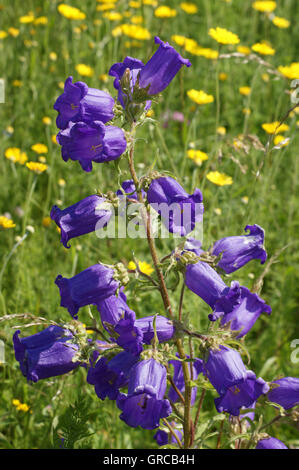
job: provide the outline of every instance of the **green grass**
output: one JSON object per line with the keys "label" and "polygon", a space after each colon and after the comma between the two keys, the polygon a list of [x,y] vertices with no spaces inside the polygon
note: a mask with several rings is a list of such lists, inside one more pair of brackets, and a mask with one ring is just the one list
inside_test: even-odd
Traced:
{"label": "green grass", "polygon": [[[125,47],[129,38],[112,36],[111,31],[119,22],[110,22],[96,11],[96,1],[67,1],[87,13],[86,20],[77,22],[64,19],[57,11],[57,0],[14,2],[2,0],[1,29],[7,31],[9,27],[20,28],[19,36],[0,39],[0,76],[6,80],[6,102],[0,105],[0,215],[9,212],[17,227],[0,232],[0,272],[16,242],[16,236],[22,236],[26,225],[30,224],[35,229],[13,253],[3,272],[0,301],[0,315],[29,312],[52,320],[65,322],[69,320],[68,312],[60,306],[60,297],[54,281],[58,273],[68,277],[101,260],[105,263],[128,262],[133,256],[151,263],[146,240],[99,240],[93,233],[73,240],[71,249],[65,251],[53,222],[47,229],[41,222],[59,200],[64,208],[100,189],[104,193],[118,188],[118,181],[130,178],[125,159],[120,161],[117,175],[114,164],[95,165],[91,174],[84,173],[76,162],[62,162],[59,146],[52,142],[51,136],[56,133],[54,103],[61,90],[59,83],[71,75],[93,87],[105,89],[115,96],[112,77],[104,84],[97,77],[108,72],[111,65],[129,55],[147,61],[155,49],[153,38],[156,34],[170,43],[172,34],[181,34],[197,40],[201,46],[217,49],[218,45],[208,34],[209,27],[222,26],[238,34],[242,45],[250,46],[261,40],[268,40],[276,50],[275,56],[261,57],[271,64],[270,71],[298,60],[299,36],[295,19],[299,13],[299,4],[294,0],[278,1],[277,14],[291,20],[291,26],[285,30],[277,29],[266,16],[253,10],[250,1],[196,1],[200,12],[193,17],[181,12],[173,19],[160,20],[154,17],[152,6],[131,10],[124,1],[118,2],[117,10],[143,14],[152,38],[133,48]],[[156,125],[147,122],[139,131],[135,157],[139,177],[154,163],[157,170],[167,170],[176,176],[188,192],[199,186],[204,195],[204,248],[208,249],[215,240],[225,236],[242,234],[246,225],[257,223],[265,229],[268,259],[284,248],[264,279],[262,298],[273,307],[271,317],[261,316],[246,339],[251,358],[250,368],[269,381],[280,376],[298,376],[298,365],[291,362],[291,340],[299,338],[298,319],[298,186],[298,113],[288,117],[290,143],[286,147],[265,153],[249,143],[247,152],[234,147],[233,140],[245,132],[256,137],[264,146],[271,140],[261,127],[262,123],[280,120],[292,106],[289,95],[290,81],[269,72],[267,67],[256,62],[235,58],[213,61],[186,53],[176,46],[192,63],[192,67],[181,71],[154,107]],[[85,380],[85,370],[33,384],[27,384],[14,357],[12,342],[13,326],[22,325],[22,335],[32,334],[40,330],[39,325],[25,329],[26,321],[16,319],[1,323],[0,338],[5,344],[5,364],[1,366],[0,401],[0,448],[47,448],[53,446],[53,430],[59,429],[59,417],[83,394],[86,398],[90,414],[87,424],[91,436],[77,444],[95,448],[156,448],[153,432],[128,428],[118,417],[120,412],[113,403],[100,401]],[[12,163],[3,156],[7,147],[20,147],[32,161],[39,157],[30,149],[35,142],[45,143],[50,148],[46,157],[49,170],[36,177],[24,166]],[[159,296],[134,290],[129,286],[127,290],[128,302],[139,317],[164,311]],[[186,290],[184,312],[189,314],[195,328],[206,329],[208,310],[203,301]],[[249,288],[265,268],[257,262],[251,262],[227,280],[236,279]],[[187,96],[187,89],[202,89],[216,97],[218,86],[220,97],[211,104],[196,107]],[[268,432],[290,445],[299,445],[295,427],[278,424]],[[206,175],[211,169],[223,172],[233,177],[233,185],[219,187],[207,180]],[[48,25],[19,24],[19,18],[30,10],[48,17]],[[199,167],[186,158],[186,151],[191,145],[208,153],[209,159]],[[185,122],[181,124],[170,120],[167,128],[162,125],[166,111],[184,112]],[[74,68],[80,62],[95,68],[92,78],[80,77]],[[174,248],[171,239],[156,243],[162,258]],[[15,398],[28,404],[32,412],[17,411],[10,401]],[[213,394],[209,393],[202,410],[209,416],[213,411]],[[252,88],[250,97],[240,96],[238,88],[247,85]],[[217,125],[226,126],[227,134],[222,137],[215,133]],[[88,308],[83,308],[79,319],[89,324]],[[236,46],[221,46],[220,53],[234,53]],[[172,299],[175,312],[178,307],[178,293],[173,293]],[[218,82],[219,72],[227,72],[228,80]],[[53,120],[49,127],[41,121],[45,115]],[[79,34],[73,29],[82,24],[88,27]],[[51,61],[48,54],[56,51],[58,61]],[[179,10],[179,0],[166,2]],[[13,80],[22,80],[22,87],[13,87]],[[252,108],[248,117],[241,110],[246,107]],[[59,177],[67,182],[63,189],[58,183]],[[266,410],[268,419],[274,416],[274,410]],[[9,125],[15,129],[11,135],[6,130]],[[103,19],[100,25],[94,25],[94,19]],[[268,73],[269,81],[263,81],[263,73]],[[248,196],[247,205],[241,200]],[[220,207],[221,216],[214,211]],[[33,180],[35,185],[30,199]]]}

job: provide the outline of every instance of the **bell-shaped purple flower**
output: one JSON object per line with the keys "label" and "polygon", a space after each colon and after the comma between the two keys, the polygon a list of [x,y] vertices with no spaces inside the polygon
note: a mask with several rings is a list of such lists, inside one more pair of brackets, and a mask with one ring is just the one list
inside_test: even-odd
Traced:
{"label": "bell-shaped purple flower", "polygon": [[128,306],[126,302],[126,296],[124,293],[124,289],[122,286],[119,290],[118,295],[112,295],[108,297],[104,298],[97,303],[97,307],[100,314],[102,324],[104,328],[109,332],[111,327],[115,326],[124,315],[126,312],[130,312],[132,311]]}
{"label": "bell-shaped purple flower", "polygon": [[[128,103],[128,102],[132,101],[132,96],[133,90],[136,84],[138,75],[144,66],[143,62],[141,60],[127,56],[122,63],[116,63],[111,67],[109,71],[109,75],[115,77],[114,82],[114,87],[118,92],[118,100],[124,109]],[[126,90],[132,94],[129,96],[122,91],[121,80],[125,72],[128,68],[130,76],[129,78],[130,84],[130,90]],[[148,100],[146,103],[145,109],[149,109],[151,105],[151,101]]]}
{"label": "bell-shaped purple flower", "polygon": [[98,397],[103,400],[107,397],[111,400],[116,400],[119,392],[119,388],[126,386],[128,382],[129,373],[133,365],[137,363],[138,358],[127,352],[122,352],[114,356],[110,361],[105,357],[103,357],[96,362],[96,364],[91,366],[88,371],[87,378],[88,383],[95,386],[95,391]]}
{"label": "bell-shaped purple flower", "polygon": [[[175,332],[175,328],[173,322],[167,318],[161,315],[156,315],[156,331],[159,343],[163,342],[168,341],[172,338]],[[142,331],[143,335],[143,343],[147,344],[149,345],[154,337],[154,325],[153,327],[154,320],[154,316],[147,316],[136,320],[134,325]]]}
{"label": "bell-shaped purple flower", "polygon": [[69,330],[53,325],[40,332],[30,336],[22,338],[19,338],[20,330],[17,330],[13,336],[13,341],[16,361],[19,361],[22,374],[30,381],[36,382],[41,379],[62,375],[71,371],[78,367],[81,364],[72,360],[78,351],[78,346],[72,342],[73,336]]}
{"label": "bell-shaped purple flower", "polygon": [[225,346],[220,346],[219,349],[210,349],[208,359],[203,361],[203,371],[221,397],[215,399],[216,408],[218,412],[227,412],[234,416],[238,416],[242,407],[251,408],[261,394],[266,394],[269,390],[269,385],[261,378],[257,378],[253,371],[247,370],[240,355],[237,351]]}
{"label": "bell-shaped purple flower", "polygon": [[[178,360],[172,360],[168,363],[172,364],[174,369],[173,378],[174,383],[179,391],[184,395],[185,389],[184,373],[183,372],[182,362]],[[194,382],[198,377],[198,376],[203,370],[203,360],[195,358],[194,362],[188,364],[190,376],[192,374]],[[179,400],[179,396],[173,387],[171,386],[168,393],[168,396],[171,401],[175,402]],[[193,405],[196,399],[197,387],[192,387],[191,398],[191,405]]]}
{"label": "bell-shaped purple flower", "polygon": [[141,330],[135,324],[136,315],[133,311],[129,310],[124,313],[124,315],[115,326],[114,330],[117,335],[116,341],[118,345],[122,347],[127,351],[134,355],[134,356],[138,356],[142,350],[143,334]]}
{"label": "bell-shaped purple flower", "polygon": [[54,283],[59,287],[61,299],[61,306],[67,308],[72,317],[77,318],[77,313],[80,307],[88,305],[97,305],[98,302],[114,294],[120,285],[120,282],[114,279],[114,269],[105,266],[101,264],[97,264],[88,268],[71,278],[65,278],[60,275],[58,275]]}
{"label": "bell-shaped purple flower", "polygon": [[273,381],[272,384],[279,385],[269,391],[268,395],[268,399],[272,402],[276,403],[281,406],[286,410],[291,408],[299,404],[299,378],[291,377],[286,377]]}
{"label": "bell-shaped purple flower", "polygon": [[194,193],[191,195],[186,192],[176,180],[170,177],[160,177],[152,180],[147,193],[147,199],[150,204],[161,217],[163,223],[171,233],[179,233],[182,237],[194,230],[196,224],[202,221],[204,209],[202,193],[199,189],[195,189]]}
{"label": "bell-shaped purple flower", "polygon": [[56,120],[57,127],[64,130],[68,125],[70,121],[75,122],[82,121],[88,123],[95,121],[100,121],[105,123],[111,120],[114,115],[113,109],[114,105],[114,100],[107,92],[93,88],[89,88],[88,85],[80,81],[72,84],[72,78],[70,75],[65,82],[64,91],[57,99],[54,105],[54,109],[59,113]]}
{"label": "bell-shaped purple flower", "polygon": [[288,447],[281,441],[280,440],[270,436],[267,438],[266,438],[259,440],[256,446],[256,449],[288,449]]}
{"label": "bell-shaped purple flower", "polygon": [[218,255],[222,253],[221,259],[217,265],[228,274],[233,272],[240,268],[253,259],[260,259],[262,264],[267,260],[267,254],[264,247],[264,231],[260,226],[255,224],[256,225],[248,225],[245,227],[245,231],[249,230],[249,234],[241,236],[236,236],[226,237],[216,241],[212,249],[212,255]]}
{"label": "bell-shaped purple flower", "polygon": [[[160,429],[155,433],[154,438],[159,446],[163,446],[169,444],[177,444],[177,441],[173,435],[169,432]],[[179,440],[180,441],[182,441],[183,437],[183,433],[178,429],[176,429],[177,424],[173,420],[170,424],[174,430],[174,432]]]}
{"label": "bell-shaped purple flower", "polygon": [[167,384],[166,381],[166,368],[161,364],[153,359],[144,360],[139,362],[133,366],[130,372],[128,387],[128,394],[119,394],[117,400],[117,405],[122,412],[120,418],[132,427],[140,426],[144,429],[154,429],[158,427],[160,419],[168,417],[172,410],[168,400],[164,398]]}
{"label": "bell-shaped purple flower", "polygon": [[61,242],[65,248],[69,248],[68,241],[73,238],[92,232],[99,228],[99,224],[104,228],[107,224],[112,216],[112,212],[109,208],[105,198],[95,195],[91,195],[78,202],[73,205],[62,210],[56,205],[52,207],[50,215],[51,219],[55,221],[57,225],[61,230]]}
{"label": "bell-shaped purple flower", "polygon": [[140,89],[149,87],[147,93],[150,95],[155,95],[162,92],[170,83],[183,65],[191,66],[190,60],[184,59],[168,42],[164,43],[159,37],[155,37],[155,43],[160,45],[157,50],[150,59],[140,71],[139,84]]}
{"label": "bell-shaped purple flower", "polygon": [[61,147],[62,157],[65,162],[70,159],[74,161],[78,160],[83,170],[89,173],[92,169],[92,162],[99,163],[107,162],[115,160],[121,156],[126,149],[126,138],[123,130],[115,126],[106,126],[100,121],[97,120],[87,123],[80,121],[76,123],[70,122],[68,127],[58,133],[57,140]]}
{"label": "bell-shaped purple flower", "polygon": [[[136,202],[138,201],[138,197],[136,189],[133,180],[126,180],[121,183],[122,190],[120,189],[117,190],[116,193],[119,198],[128,197],[128,198],[136,200]],[[146,195],[145,191],[142,189],[141,191],[144,199]]]}

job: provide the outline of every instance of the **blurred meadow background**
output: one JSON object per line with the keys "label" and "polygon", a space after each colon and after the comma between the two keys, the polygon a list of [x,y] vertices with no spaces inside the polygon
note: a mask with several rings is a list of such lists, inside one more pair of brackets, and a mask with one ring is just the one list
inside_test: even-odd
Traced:
{"label": "blurred meadow background", "polygon": [[[265,229],[265,245],[269,258],[264,266],[252,261],[232,277],[250,289],[263,276],[262,298],[272,307],[272,316],[262,315],[246,339],[251,358],[249,367],[266,380],[287,376],[298,376],[298,363],[291,362],[291,342],[298,337],[298,183],[299,107],[295,108],[296,93],[294,79],[299,79],[299,2],[295,0],[271,2],[253,2],[249,0],[195,0],[191,2],[150,0],[125,1],[119,0],[67,0],[63,3],[55,0],[0,0],[0,76],[5,82],[5,102],[0,104],[0,305],[1,320],[0,337],[4,344],[5,362],[0,365],[0,448],[48,448],[58,446],[66,415],[80,423],[82,434],[78,436],[77,447],[96,448],[157,448],[154,432],[130,428],[118,418],[120,412],[113,402],[99,400],[86,380],[86,371],[82,368],[64,376],[28,385],[14,356],[12,337],[16,326],[20,326],[23,337],[38,332],[43,326],[26,327],[32,317],[4,320],[4,316],[24,313],[63,323],[70,320],[68,312],[60,306],[60,296],[54,281],[58,274],[69,277],[100,261],[111,264],[120,260],[127,266],[134,256],[143,263],[148,273],[152,267],[146,240],[122,239],[98,239],[94,233],[72,240],[70,250],[63,248],[56,225],[49,217],[52,204],[64,208],[99,190],[104,193],[117,190],[121,181],[130,178],[125,160],[120,160],[118,170],[113,163],[94,166],[92,173],[84,173],[77,162],[63,162],[56,139],[54,101],[62,93],[65,79],[69,76],[116,96],[109,70],[112,64],[132,55],[146,63],[156,49],[154,37],[167,41],[192,62],[192,67],[182,69],[149,113],[152,120],[139,129],[135,155],[139,176],[149,168],[170,171],[190,194],[196,186],[202,190],[204,199],[203,245],[206,250],[220,237],[243,234],[246,224],[258,224]],[[157,293],[142,292],[134,282],[126,288],[129,305],[139,317],[164,311]],[[184,309],[196,329],[205,329],[208,323],[208,308],[198,297],[186,290]],[[279,423],[268,432],[290,446],[298,446],[298,428]],[[210,28],[225,28],[236,35],[229,38],[233,44],[224,44],[209,34]],[[157,244],[161,258],[170,253],[174,246],[172,240],[159,240]],[[202,415],[214,414],[214,392],[208,392]],[[87,326],[92,324],[88,308],[83,308],[80,318]],[[172,298],[174,308],[178,308],[178,293],[174,292]],[[270,420],[275,414],[271,407],[266,417]],[[66,4],[80,10],[67,9]],[[95,319],[98,312],[91,307]]]}

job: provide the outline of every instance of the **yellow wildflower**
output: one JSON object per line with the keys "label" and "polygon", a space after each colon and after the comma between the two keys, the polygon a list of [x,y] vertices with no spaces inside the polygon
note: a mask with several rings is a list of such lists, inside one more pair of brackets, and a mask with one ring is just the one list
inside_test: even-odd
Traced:
{"label": "yellow wildflower", "polygon": [[19,35],[19,29],[12,27],[11,26],[8,30],[8,32],[11,36],[16,37]]}
{"label": "yellow wildflower", "polygon": [[122,26],[118,26],[112,30],[111,33],[113,37],[117,37],[122,35],[123,31]]}
{"label": "yellow wildflower", "polygon": [[66,184],[65,180],[63,178],[59,178],[58,183],[58,184],[60,187],[64,187]]}
{"label": "yellow wildflower", "polygon": [[214,211],[216,215],[220,216],[222,213],[222,212],[221,208],[215,208]]}
{"label": "yellow wildflower", "polygon": [[241,46],[237,46],[237,52],[238,52],[245,55],[249,55],[251,51],[249,47],[248,46],[244,46],[240,45]]}
{"label": "yellow wildflower", "polygon": [[201,166],[202,162],[207,160],[208,159],[208,155],[204,152],[200,150],[190,149],[188,150],[187,151],[187,157],[192,160],[198,165]]}
{"label": "yellow wildflower", "polygon": [[28,405],[24,403],[23,405],[22,403],[17,406],[17,410],[20,411],[26,412],[29,411],[29,407]]}
{"label": "yellow wildflower", "polygon": [[139,15],[133,15],[131,18],[131,22],[134,24],[141,24],[145,21],[144,20],[143,16]]}
{"label": "yellow wildflower", "polygon": [[234,182],[233,181],[231,177],[223,173],[221,173],[217,171],[212,171],[207,174],[207,179],[213,183],[219,186],[230,185]]}
{"label": "yellow wildflower", "polygon": [[154,115],[154,111],[155,110],[151,109],[147,111],[146,116],[147,117],[152,117]]}
{"label": "yellow wildflower", "polygon": [[34,22],[34,25],[46,25],[48,22],[48,18],[46,16],[43,16],[36,18]]}
{"label": "yellow wildflower", "polygon": [[226,133],[226,128],[223,126],[219,126],[217,129],[217,133],[220,135],[224,136]]}
{"label": "yellow wildflower", "polygon": [[219,75],[219,80],[222,81],[226,81],[228,77],[228,75],[224,72],[220,72]]}
{"label": "yellow wildflower", "polygon": [[269,82],[269,80],[270,78],[268,73],[263,73],[261,76],[263,81],[265,82]]}
{"label": "yellow wildflower", "polygon": [[50,117],[46,116],[45,115],[42,119],[42,122],[46,125],[50,125],[51,123],[52,122]]}
{"label": "yellow wildflower", "polygon": [[204,57],[208,59],[217,59],[219,54],[218,51],[208,48],[204,48],[196,44],[195,46],[194,46],[190,44],[190,47],[188,44],[186,48],[185,46],[186,51],[191,53],[191,54]]}
{"label": "yellow wildflower", "polygon": [[103,14],[103,17],[109,20],[110,21],[120,21],[122,18],[123,17],[121,13],[117,12],[107,12]]}
{"label": "yellow wildflower", "polygon": [[56,138],[56,134],[53,134],[51,137],[52,144],[53,143],[58,145]]}
{"label": "yellow wildflower", "polygon": [[86,17],[85,13],[84,13],[79,9],[75,7],[70,6],[65,4],[59,4],[57,8],[60,14],[66,18],[68,19],[75,20],[84,20]]}
{"label": "yellow wildflower", "polygon": [[290,21],[284,18],[275,16],[272,20],[273,24],[278,27],[282,29],[288,28],[290,25]]}
{"label": "yellow wildflower", "polygon": [[231,45],[238,44],[240,41],[239,37],[236,34],[229,31],[224,28],[218,27],[215,28],[210,28],[209,32],[208,34],[219,43],[222,44]]}
{"label": "yellow wildflower", "polygon": [[270,13],[275,10],[276,6],[276,2],[274,1],[255,1],[254,3],[253,1],[252,7],[256,10],[262,12]]}
{"label": "yellow wildflower", "polygon": [[0,216],[0,226],[6,229],[8,228],[12,228],[16,226],[12,220],[4,216]]}
{"label": "yellow wildflower", "polygon": [[21,403],[20,400],[16,399],[13,399],[12,402],[13,405],[16,406],[17,406]]}
{"label": "yellow wildflower", "polygon": [[133,0],[129,2],[129,6],[132,8],[136,8],[136,9],[140,7],[141,6],[141,2],[139,1],[135,1]]}
{"label": "yellow wildflower", "polygon": [[5,157],[10,160],[14,162],[14,163],[17,162],[23,165],[28,159],[26,153],[21,151],[20,148],[12,147],[5,149]]}
{"label": "yellow wildflower", "polygon": [[291,139],[284,137],[286,136],[280,135],[276,135],[273,141],[275,146],[283,147],[288,145],[290,140]]}
{"label": "yellow wildflower", "polygon": [[42,163],[46,163],[46,157],[44,156],[39,156],[38,159],[38,161]]}
{"label": "yellow wildflower", "polygon": [[134,39],[141,40],[146,40],[150,39],[151,36],[148,30],[138,25],[124,24],[122,26],[121,24],[122,33],[127,36]]}
{"label": "yellow wildflower", "polygon": [[31,149],[38,154],[48,153],[48,148],[45,144],[37,143],[33,145],[32,144]]}
{"label": "yellow wildflower", "polygon": [[108,82],[109,77],[108,74],[100,74],[98,77],[100,81],[104,82],[104,83]]}
{"label": "yellow wildflower", "polygon": [[108,3],[106,4],[98,5],[96,8],[97,11],[104,11],[113,10],[115,8],[115,4],[113,3]]}
{"label": "yellow wildflower", "polygon": [[11,126],[7,126],[6,131],[7,133],[12,134],[14,133],[14,128]]}
{"label": "yellow wildflower", "polygon": [[251,90],[252,89],[248,86],[243,86],[239,88],[239,91],[241,95],[248,96],[250,94]]}
{"label": "yellow wildflower", "polygon": [[171,18],[176,16],[177,15],[177,11],[167,6],[159,6],[155,11],[154,13],[156,17],[161,18]]}
{"label": "yellow wildflower", "polygon": [[156,0],[143,0],[143,4],[146,5],[152,6],[155,7],[158,5],[158,1]]}
{"label": "yellow wildflower", "polygon": [[2,30],[0,30],[0,39],[5,39],[8,35],[8,33]]}
{"label": "yellow wildflower", "polygon": [[93,68],[87,65],[83,64],[77,64],[75,68],[79,75],[88,77],[92,77],[94,73],[94,72]]}
{"label": "yellow wildflower", "polygon": [[251,113],[251,112],[250,108],[243,108],[242,110],[243,114],[248,115],[252,114]]}
{"label": "yellow wildflower", "polygon": [[99,3],[105,4],[109,3],[108,4],[110,3],[114,3],[115,5],[116,1],[117,0],[97,0]]}
{"label": "yellow wildflower", "polygon": [[180,5],[180,8],[188,14],[196,14],[198,11],[198,7],[193,3],[186,2],[182,2]]}
{"label": "yellow wildflower", "polygon": [[[154,270],[154,269],[151,265],[146,262],[139,262],[138,260],[138,266],[140,271],[145,274],[150,275]],[[128,269],[131,270],[136,270],[136,265],[134,261],[130,261],[128,264]]]}
{"label": "yellow wildflower", "polygon": [[14,80],[12,83],[13,86],[16,87],[21,87],[23,84],[21,80]]}
{"label": "yellow wildflower", "polygon": [[35,19],[36,18],[32,15],[26,15],[19,18],[20,23],[25,24],[27,24],[33,22]]}
{"label": "yellow wildflower", "polygon": [[49,56],[50,60],[55,61],[57,60],[57,56],[56,52],[52,51],[53,52],[50,52]]}
{"label": "yellow wildflower", "polygon": [[42,174],[46,169],[47,171],[48,165],[45,165],[47,164],[32,161],[28,162],[27,161],[26,165],[29,170],[33,171],[38,174]]}
{"label": "yellow wildflower", "polygon": [[284,132],[290,129],[288,125],[284,123],[280,125],[279,121],[275,121],[271,123],[266,123],[262,124],[262,128],[269,134],[277,134],[281,132]]}
{"label": "yellow wildflower", "polygon": [[187,91],[187,94],[190,99],[196,103],[201,105],[202,104],[212,103],[214,101],[214,97],[211,95],[209,95],[202,90],[198,90],[192,89]]}
{"label": "yellow wildflower", "polygon": [[253,51],[258,53],[262,55],[274,55],[275,53],[275,49],[274,49],[270,46],[268,44],[261,42],[263,43],[257,43],[255,44],[251,47]]}
{"label": "yellow wildflower", "polygon": [[241,199],[241,200],[244,204],[248,204],[249,198],[248,196],[243,196]]}
{"label": "yellow wildflower", "polygon": [[287,78],[291,79],[299,79],[299,62],[294,62],[289,66],[280,66],[278,67],[278,71]]}
{"label": "yellow wildflower", "polygon": [[48,215],[46,218],[45,216],[42,220],[42,225],[46,228],[48,228],[51,224],[51,219]]}

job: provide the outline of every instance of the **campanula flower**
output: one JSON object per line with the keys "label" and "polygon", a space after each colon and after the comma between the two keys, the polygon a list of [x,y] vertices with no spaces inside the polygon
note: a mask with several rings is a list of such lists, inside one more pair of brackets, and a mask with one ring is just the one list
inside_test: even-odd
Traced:
{"label": "campanula flower", "polygon": [[270,436],[267,438],[266,438],[259,440],[256,446],[256,449],[288,449],[288,447],[281,441],[280,440]]}
{"label": "campanula flower", "polygon": [[78,346],[72,342],[73,336],[70,331],[54,325],[52,325],[42,331],[33,335],[22,338],[19,338],[20,330],[17,330],[13,336],[13,341],[16,361],[19,361],[22,374],[30,381],[37,382],[38,380],[61,375],[71,371],[79,366],[79,362],[74,362],[73,359],[78,351]]}
{"label": "campanula flower", "polygon": [[118,345],[122,347],[126,351],[130,352],[133,356],[138,356],[142,350],[143,335],[142,330],[135,325],[136,314],[131,310],[127,310],[117,324],[115,325],[114,330],[117,335],[116,341]]}
{"label": "campanula flower", "polygon": [[268,394],[268,398],[270,401],[278,404],[287,410],[299,404],[299,378],[291,377],[286,377],[273,381],[272,384],[277,384],[278,386],[270,390]]}
{"label": "campanula flower", "polygon": [[[172,364],[174,369],[173,378],[174,383],[180,392],[184,395],[185,389],[185,383],[183,369],[181,360],[171,360],[168,364]],[[194,382],[198,377],[198,375],[202,372],[203,368],[203,360],[195,358],[194,362],[188,364],[189,368],[190,376],[192,371]],[[173,387],[171,386],[168,393],[168,396],[171,401],[175,402],[179,400],[179,396]],[[192,387],[191,398],[191,405],[193,405],[196,399],[197,387]]]}
{"label": "campanula flower", "polygon": [[257,378],[253,371],[247,370],[240,355],[237,351],[225,346],[220,346],[219,349],[210,349],[207,360],[203,361],[203,371],[220,396],[214,400],[218,412],[227,412],[234,416],[238,416],[242,407],[251,408],[261,394],[266,394],[269,390],[269,385],[261,378]]}
{"label": "campanula flower", "polygon": [[[167,318],[161,315],[156,315],[156,331],[159,343],[163,342],[168,341],[172,338],[175,332],[175,328],[173,322]],[[151,344],[151,342],[154,337],[154,329],[153,324],[154,320],[154,316],[148,316],[135,320],[135,326],[139,328],[142,332],[143,336],[143,343],[147,344]]]}
{"label": "campanula flower", "polygon": [[86,123],[90,123],[93,121],[99,121],[106,123],[112,119],[114,115],[113,109],[114,105],[114,99],[107,93],[101,90],[89,87],[86,83],[79,81],[73,84],[71,75],[65,82],[64,91],[57,99],[54,105],[54,109],[59,113],[56,120],[57,127],[64,130],[68,125],[70,121],[75,122],[82,121]]}
{"label": "campanula flower", "polygon": [[121,352],[112,358],[110,361],[105,357],[100,358],[96,363],[89,368],[87,376],[87,382],[90,384],[95,386],[95,391],[98,397],[103,400],[107,397],[111,400],[115,400],[119,392],[119,388],[127,385],[129,373],[131,368],[139,359],[127,352]]}
{"label": "campanula flower", "polygon": [[[154,438],[159,446],[170,444],[177,444],[177,441],[173,435],[169,432],[167,432],[161,429],[160,429],[155,433]],[[177,423],[173,421],[170,423],[179,441],[182,441],[183,437],[183,433],[178,429],[176,429],[177,425]]]}
{"label": "campanula flower", "polygon": [[197,222],[202,222],[204,208],[202,203],[203,199],[201,191],[197,187],[192,195],[188,194],[175,179],[168,177],[160,177],[152,180],[147,193],[147,199],[150,204],[161,216],[163,223],[171,233],[178,233],[183,237],[194,229]]}
{"label": "campanula flower", "polygon": [[99,222],[102,228],[107,225],[112,215],[112,211],[108,209],[105,198],[95,195],[91,195],[78,202],[73,205],[62,210],[56,205],[53,206],[50,214],[51,219],[55,221],[57,225],[61,230],[61,243],[67,248],[69,248],[68,241],[73,238],[95,231]]}
{"label": "campanula flower", "polygon": [[262,264],[267,260],[267,254],[264,247],[264,231],[260,226],[256,225],[248,225],[245,227],[245,231],[249,230],[249,234],[240,236],[236,236],[226,237],[216,241],[212,249],[212,255],[218,255],[222,253],[221,259],[217,265],[224,270],[228,274],[233,272],[240,268],[253,259],[260,259]]}
{"label": "campanula flower", "polygon": [[152,358],[138,362],[133,366],[130,372],[128,387],[128,394],[119,393],[117,400],[117,405],[122,412],[120,418],[132,427],[140,426],[144,429],[154,429],[158,427],[160,419],[165,418],[170,414],[172,410],[168,400],[164,398],[167,384],[166,379],[166,368],[154,359]]}
{"label": "campanula flower", "polygon": [[119,290],[118,295],[112,295],[108,297],[102,299],[97,303],[97,307],[100,314],[102,324],[104,328],[108,331],[110,326],[115,326],[123,316],[124,316],[125,312],[131,311],[126,302],[126,295],[122,286]]}
{"label": "campanula flower", "polygon": [[114,270],[101,264],[97,264],[88,268],[71,278],[65,278],[59,274],[54,283],[59,287],[61,299],[61,306],[67,308],[72,317],[77,318],[77,313],[80,307],[88,305],[97,305],[98,302],[114,294],[120,285],[120,282],[114,279]]}
{"label": "campanula flower", "polygon": [[155,37],[155,43],[160,45],[159,47],[150,59],[140,71],[139,84],[139,88],[146,88],[148,95],[155,95],[162,92],[170,83],[182,67],[184,64],[188,67],[192,65],[188,59],[184,59],[168,42],[164,43],[159,37]]}
{"label": "campanula flower", "polygon": [[64,161],[73,160],[78,160],[83,170],[89,173],[92,169],[92,162],[101,163],[111,161],[120,157],[126,149],[126,141],[124,131],[116,126],[106,126],[100,121],[93,121],[88,124],[81,121],[76,123],[70,122],[68,127],[58,133],[57,140],[61,147],[62,157]]}

